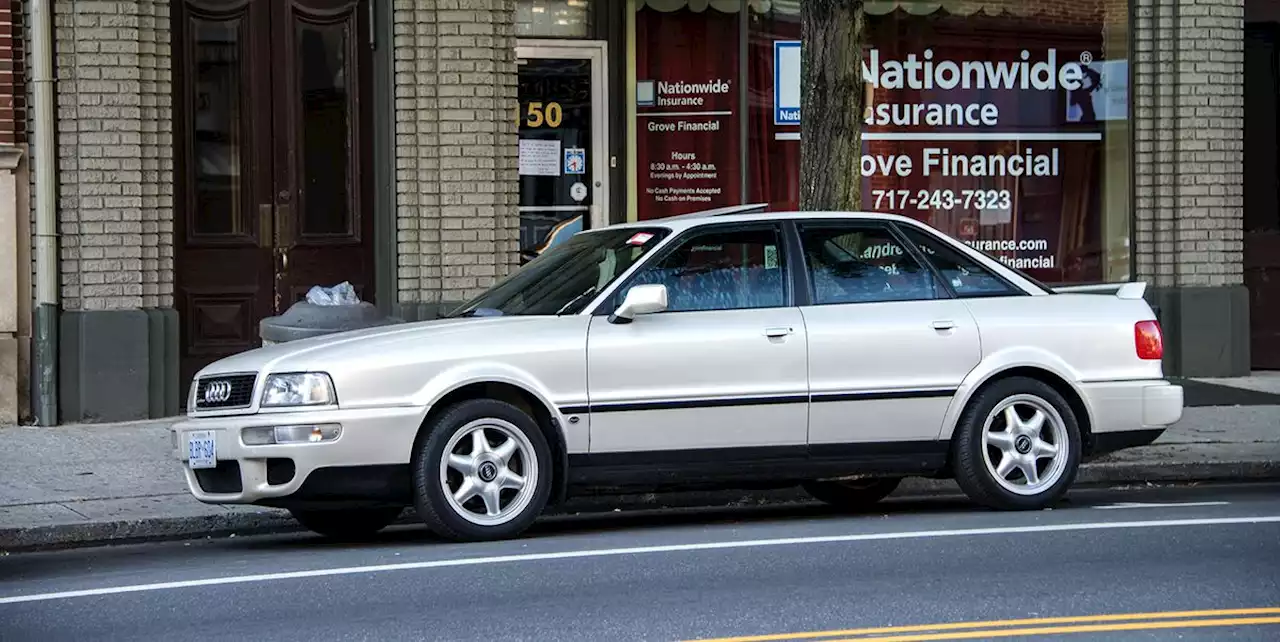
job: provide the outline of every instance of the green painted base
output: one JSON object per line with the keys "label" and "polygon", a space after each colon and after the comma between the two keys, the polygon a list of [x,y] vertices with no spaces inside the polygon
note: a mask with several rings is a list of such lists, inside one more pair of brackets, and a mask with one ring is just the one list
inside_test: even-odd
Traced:
{"label": "green painted base", "polygon": [[178,415],[181,411],[178,395],[178,319],[176,311],[171,309],[150,309],[146,310],[66,311],[61,314],[59,357],[59,402],[61,422],[107,422],[149,419]]}
{"label": "green painted base", "polygon": [[1244,285],[1237,286],[1152,288],[1147,292],[1147,299],[1157,310],[1165,338],[1165,374],[1169,376],[1192,377],[1222,377],[1247,376],[1251,373],[1249,306],[1249,291]]}

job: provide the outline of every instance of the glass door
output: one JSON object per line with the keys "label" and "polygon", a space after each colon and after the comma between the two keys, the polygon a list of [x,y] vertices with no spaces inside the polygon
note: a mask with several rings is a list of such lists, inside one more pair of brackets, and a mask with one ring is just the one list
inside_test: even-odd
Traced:
{"label": "glass door", "polygon": [[580,230],[607,225],[608,174],[606,42],[522,41],[517,47],[519,112],[520,250],[524,263]]}

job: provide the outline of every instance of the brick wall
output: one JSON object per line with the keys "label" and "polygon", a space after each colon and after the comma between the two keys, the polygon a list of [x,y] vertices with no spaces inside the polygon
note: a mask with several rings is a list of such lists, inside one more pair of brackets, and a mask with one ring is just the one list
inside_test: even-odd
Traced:
{"label": "brick wall", "polygon": [[1138,276],[1160,286],[1222,286],[1242,283],[1243,239],[1243,0],[1135,0],[1135,82],[1133,99],[1136,133],[1135,162]]}
{"label": "brick wall", "polygon": [[514,0],[394,0],[396,180],[398,223],[398,300],[404,304],[450,302],[468,298],[518,265],[518,201]]}
{"label": "brick wall", "polygon": [[104,1],[90,0],[57,0],[54,5],[59,206],[63,308],[71,310],[97,310],[171,306],[173,277],[172,200],[172,133],[169,2],[165,0]]}
{"label": "brick wall", "polygon": [[23,13],[18,0],[0,0],[0,144],[21,144],[26,142],[25,121],[26,99],[25,91],[21,89],[24,85],[24,72],[22,26]]}

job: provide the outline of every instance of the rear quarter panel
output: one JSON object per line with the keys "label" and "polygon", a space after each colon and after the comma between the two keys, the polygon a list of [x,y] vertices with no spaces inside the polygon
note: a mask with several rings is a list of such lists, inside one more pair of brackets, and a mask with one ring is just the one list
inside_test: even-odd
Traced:
{"label": "rear quarter panel", "polygon": [[1054,295],[964,299],[978,325],[981,342],[981,361],[959,388],[943,424],[942,439],[949,439],[962,412],[974,393],[983,383],[1009,369],[1029,366],[1049,371],[1066,381],[1083,400],[1092,420],[1097,413],[1083,389],[1091,383],[1102,382],[1155,380],[1163,377],[1161,362],[1138,359],[1135,348],[1134,323],[1156,317],[1145,300],[1124,300],[1108,294],[1056,294]]}

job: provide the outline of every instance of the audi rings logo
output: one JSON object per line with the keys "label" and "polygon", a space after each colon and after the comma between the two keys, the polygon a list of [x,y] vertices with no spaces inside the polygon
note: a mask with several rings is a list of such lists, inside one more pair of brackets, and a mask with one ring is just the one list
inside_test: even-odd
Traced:
{"label": "audi rings logo", "polygon": [[232,392],[232,385],[228,380],[211,381],[205,388],[203,392],[202,398],[205,404],[214,404],[225,403],[230,399]]}

